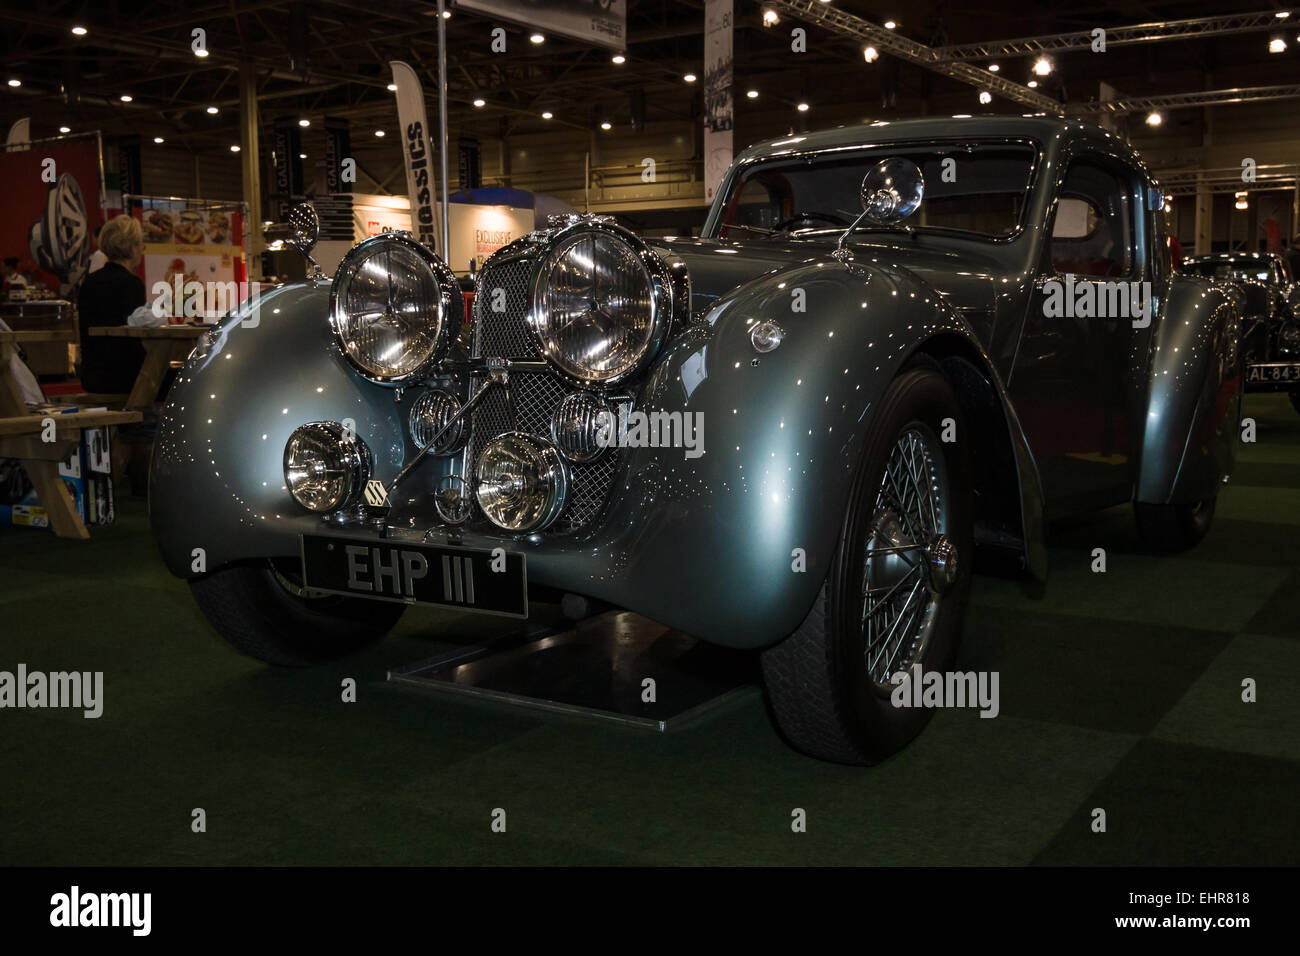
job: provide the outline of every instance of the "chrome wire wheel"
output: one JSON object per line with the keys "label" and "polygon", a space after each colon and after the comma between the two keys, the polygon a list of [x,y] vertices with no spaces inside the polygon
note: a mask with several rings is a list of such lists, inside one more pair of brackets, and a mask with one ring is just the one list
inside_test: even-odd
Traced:
{"label": "chrome wire wheel", "polygon": [[861,620],[864,665],[876,693],[887,695],[893,687],[892,676],[909,670],[924,655],[945,592],[956,579],[958,555],[948,532],[950,525],[950,496],[945,458],[937,437],[929,426],[915,421],[906,425],[890,449],[876,497],[863,560]]}

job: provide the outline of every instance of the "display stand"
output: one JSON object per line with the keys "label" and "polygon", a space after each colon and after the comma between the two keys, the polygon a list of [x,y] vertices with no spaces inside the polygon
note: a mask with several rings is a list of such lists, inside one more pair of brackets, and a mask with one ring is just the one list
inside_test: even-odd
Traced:
{"label": "display stand", "polygon": [[756,690],[759,677],[756,654],[710,645],[627,611],[614,610],[554,627],[526,629],[480,644],[468,646],[389,671],[388,680],[436,692],[462,695],[517,706],[584,717],[662,732],[676,730],[723,703]]}

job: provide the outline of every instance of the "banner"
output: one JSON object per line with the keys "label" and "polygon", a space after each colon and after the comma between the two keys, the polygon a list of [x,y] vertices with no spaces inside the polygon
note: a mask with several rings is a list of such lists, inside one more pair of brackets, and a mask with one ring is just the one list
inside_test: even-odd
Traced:
{"label": "banner", "polygon": [[349,241],[353,236],[352,178],[344,179],[342,165],[345,159],[351,157],[350,142],[350,125],[347,119],[324,117],[325,139],[324,181],[326,196],[315,196],[314,205],[320,220],[320,241]]}
{"label": "banner", "polygon": [[62,295],[70,295],[86,273],[94,239],[104,221],[100,190],[100,160],[98,140],[92,138],[38,142],[28,149],[0,153],[0,181],[6,184],[3,215],[0,219],[0,249],[5,257],[18,256],[20,270],[34,282]]}
{"label": "banner", "polygon": [[275,222],[288,222],[289,211],[294,203],[303,196],[303,180],[301,158],[301,135],[297,120],[289,117],[280,117],[273,122],[271,160],[273,173],[271,196],[275,204]]}
{"label": "banner", "polygon": [[731,164],[733,156],[734,101],[733,92],[733,0],[705,0],[704,84],[704,115],[705,199],[712,201],[725,173]]}
{"label": "banner", "polygon": [[456,0],[456,7],[483,13],[546,33],[562,35],[581,41],[607,47],[620,52],[626,49],[627,0],[530,0],[526,3],[515,0]]}
{"label": "banner", "polygon": [[137,195],[143,194],[141,154],[141,138],[139,134],[120,136],[117,143],[118,155],[119,189],[122,194]]}
{"label": "banner", "polygon": [[7,147],[15,150],[27,148],[30,138],[30,117],[23,117],[13,123],[9,131],[6,142]]}
{"label": "banner", "polygon": [[[435,177],[433,167],[434,158],[429,139],[429,129],[421,86],[415,71],[404,61],[391,61],[390,65],[397,90],[396,98],[411,209],[412,233],[417,240],[436,251],[438,232],[434,209],[434,195]],[[441,252],[445,260],[445,250]]]}
{"label": "banner", "polygon": [[145,198],[133,200],[131,214],[141,221],[145,244],[142,266],[147,299],[154,303],[161,294],[164,302],[157,309],[172,325],[195,319],[213,320],[247,296],[247,289],[238,287],[245,275],[243,263],[243,219],[240,206],[234,203],[193,206],[183,201]]}

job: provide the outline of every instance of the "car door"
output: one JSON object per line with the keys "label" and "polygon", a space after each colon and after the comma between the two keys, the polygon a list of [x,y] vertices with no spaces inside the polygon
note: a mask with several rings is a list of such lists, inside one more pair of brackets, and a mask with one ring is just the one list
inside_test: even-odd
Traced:
{"label": "car door", "polygon": [[1131,459],[1126,385],[1135,323],[1142,324],[1142,301],[1149,302],[1148,268],[1141,255],[1145,208],[1143,185],[1129,168],[1107,157],[1082,154],[1069,160],[1052,209],[1009,388],[1037,461],[1046,494],[1049,517],[1095,509],[1128,500],[1135,466]]}

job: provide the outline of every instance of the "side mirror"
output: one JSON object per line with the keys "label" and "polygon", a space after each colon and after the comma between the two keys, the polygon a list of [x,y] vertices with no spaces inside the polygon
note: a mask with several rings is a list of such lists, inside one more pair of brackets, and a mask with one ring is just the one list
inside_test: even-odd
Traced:
{"label": "side mirror", "polygon": [[924,181],[922,173],[917,165],[906,159],[895,157],[882,160],[869,170],[862,181],[860,192],[865,217],[881,224],[893,224],[898,223],[910,216],[920,207],[924,194]]}
{"label": "side mirror", "polygon": [[288,243],[310,260],[310,253],[318,241],[320,229],[319,217],[312,204],[303,202],[296,205],[291,209],[289,216],[289,230]]}

